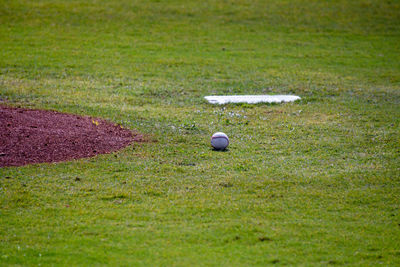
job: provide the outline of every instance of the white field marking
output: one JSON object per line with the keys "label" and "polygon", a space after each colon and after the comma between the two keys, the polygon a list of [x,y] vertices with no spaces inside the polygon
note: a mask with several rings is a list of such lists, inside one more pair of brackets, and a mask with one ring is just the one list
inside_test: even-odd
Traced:
{"label": "white field marking", "polygon": [[251,104],[260,103],[273,103],[292,102],[301,99],[299,96],[291,95],[224,95],[226,96],[220,95],[222,96],[206,96],[204,97],[209,103],[214,104],[240,103],[247,103]]}

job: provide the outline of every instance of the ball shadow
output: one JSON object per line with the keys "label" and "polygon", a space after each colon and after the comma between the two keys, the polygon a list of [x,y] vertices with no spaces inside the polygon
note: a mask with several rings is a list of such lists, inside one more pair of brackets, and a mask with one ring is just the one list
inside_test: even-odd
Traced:
{"label": "ball shadow", "polygon": [[219,152],[229,152],[229,149],[227,148],[221,150],[213,148],[211,148],[212,151]]}

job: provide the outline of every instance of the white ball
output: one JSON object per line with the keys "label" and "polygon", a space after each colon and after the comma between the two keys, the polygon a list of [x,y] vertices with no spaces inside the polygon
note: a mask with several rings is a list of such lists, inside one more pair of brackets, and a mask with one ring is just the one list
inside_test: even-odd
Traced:
{"label": "white ball", "polygon": [[214,133],[211,138],[211,143],[212,147],[216,149],[217,150],[224,150],[229,144],[229,140],[228,136],[225,133],[219,132],[215,133]]}

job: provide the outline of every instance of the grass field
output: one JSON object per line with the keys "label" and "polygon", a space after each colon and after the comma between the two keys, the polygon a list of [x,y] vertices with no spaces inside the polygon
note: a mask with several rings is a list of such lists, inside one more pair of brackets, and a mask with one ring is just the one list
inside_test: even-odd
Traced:
{"label": "grass field", "polygon": [[[69,162],[4,168],[0,169],[0,265],[43,265],[200,266],[251,266],[282,265],[324,266],[330,264],[357,266],[400,266],[400,0],[327,0],[208,0],[204,1],[72,0],[0,0],[0,100],[7,105],[40,108],[104,118],[148,135],[154,142],[138,144],[113,154]],[[281,105],[235,105],[211,106],[202,97],[213,94],[295,94],[302,97],[302,101]],[[209,144],[210,136],[217,131],[224,131],[230,137],[231,145],[227,152],[212,152]]]}

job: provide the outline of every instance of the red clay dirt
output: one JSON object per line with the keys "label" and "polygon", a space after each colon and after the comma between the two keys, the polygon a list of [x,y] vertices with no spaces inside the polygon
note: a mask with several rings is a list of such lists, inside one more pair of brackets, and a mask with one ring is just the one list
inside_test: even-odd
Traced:
{"label": "red clay dirt", "polygon": [[53,111],[37,110],[0,106],[0,167],[13,166],[19,166],[30,164],[48,162],[57,162],[75,159],[96,156],[94,155],[113,152],[123,148],[131,144],[135,141],[143,141],[143,136],[104,120],[90,117],[85,117]]}

